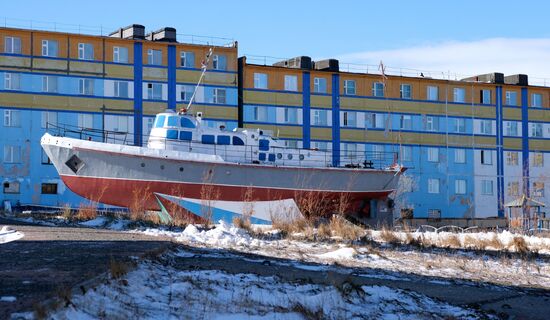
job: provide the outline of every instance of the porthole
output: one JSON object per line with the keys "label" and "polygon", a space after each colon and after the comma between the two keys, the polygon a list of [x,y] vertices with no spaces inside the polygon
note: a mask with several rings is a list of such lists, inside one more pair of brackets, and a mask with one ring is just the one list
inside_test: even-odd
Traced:
{"label": "porthole", "polygon": [[141,163],[141,166],[142,168],[145,167],[145,163]]}
{"label": "porthole", "polygon": [[293,159],[293,155],[292,154],[288,154],[287,157],[290,161],[291,160]]}
{"label": "porthole", "polygon": [[163,166],[162,164],[160,167],[161,170],[164,170],[165,168],[164,164]]}
{"label": "porthole", "polygon": [[300,154],[299,157],[300,160],[304,160],[304,155]]}
{"label": "porthole", "polygon": [[278,153],[277,155],[277,159],[282,159],[282,153]]}
{"label": "porthole", "polygon": [[183,166],[182,168],[181,166],[179,169],[180,172],[183,172],[184,170]]}

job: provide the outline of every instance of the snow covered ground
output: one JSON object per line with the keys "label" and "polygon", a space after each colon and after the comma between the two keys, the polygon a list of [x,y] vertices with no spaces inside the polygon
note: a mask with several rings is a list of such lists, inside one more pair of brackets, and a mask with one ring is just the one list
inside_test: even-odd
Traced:
{"label": "snow covered ground", "polygon": [[325,319],[420,319],[447,318],[474,319],[480,316],[474,311],[452,306],[417,293],[381,286],[341,287],[281,282],[277,277],[263,277],[251,274],[230,274],[216,270],[182,271],[151,262],[144,262],[121,279],[111,281],[85,293],[73,297],[71,305],[51,315],[51,319],[84,319],[107,318],[127,319],[131,318],[152,319],[300,319],[306,318]]}
{"label": "snow covered ground", "polygon": [[20,239],[24,237],[23,233],[12,229],[6,226],[4,226],[0,228],[0,244],[6,243]]}
{"label": "snow covered ground", "polygon": [[[226,249],[265,256],[330,265],[335,264],[347,267],[373,269],[452,279],[478,281],[504,285],[515,285],[550,289],[550,262],[548,258],[531,260],[495,255],[485,255],[464,251],[452,251],[440,249],[424,250],[409,248],[394,248],[390,246],[375,247],[367,245],[350,245],[341,243],[311,242],[292,240],[262,240],[251,236],[245,231],[221,221],[214,229],[206,231],[190,225],[180,233],[157,229],[150,229],[129,232],[142,232],[149,235],[158,235],[171,236],[177,241],[190,246]],[[541,252],[548,249],[547,243],[550,239],[531,237],[526,237],[531,242],[542,246]],[[449,236],[444,233],[423,232],[422,236],[437,238]],[[462,237],[494,237],[489,233],[461,235]],[[510,234],[502,233],[499,237],[514,238]],[[373,238],[383,241],[379,235],[374,234]]]}

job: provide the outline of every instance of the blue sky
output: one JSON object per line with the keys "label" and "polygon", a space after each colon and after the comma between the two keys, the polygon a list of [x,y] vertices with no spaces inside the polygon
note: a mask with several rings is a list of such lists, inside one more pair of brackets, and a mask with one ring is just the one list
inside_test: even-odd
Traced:
{"label": "blue sky", "polygon": [[[468,0],[452,1],[286,1],[169,1],[42,1],[3,1],[1,15],[9,18],[97,26],[112,29],[134,23],[144,24],[148,30],[169,26],[175,27],[179,33],[205,35],[232,38],[239,41],[240,54],[263,55],[277,57],[287,57],[307,55],[317,58],[337,57],[352,62],[376,64],[380,59],[390,66],[443,70],[460,69],[452,71],[467,73],[493,67],[491,56],[505,51],[510,54],[503,63],[493,65],[501,68],[520,60],[530,60],[529,72],[538,72],[540,76],[550,77],[550,68],[535,65],[539,56],[550,46],[550,27],[545,26],[550,10],[550,1],[472,1]],[[430,64],[429,56],[432,49],[448,59]],[[518,65],[502,72],[521,72],[528,67]],[[467,66],[474,62],[476,53],[483,57],[483,62],[472,65],[470,70]],[[468,52],[469,61],[462,61],[464,50],[474,50]],[[404,56],[414,53],[420,55],[413,60]],[[464,62],[455,66],[455,61]],[[536,52],[530,52],[532,45]]]}

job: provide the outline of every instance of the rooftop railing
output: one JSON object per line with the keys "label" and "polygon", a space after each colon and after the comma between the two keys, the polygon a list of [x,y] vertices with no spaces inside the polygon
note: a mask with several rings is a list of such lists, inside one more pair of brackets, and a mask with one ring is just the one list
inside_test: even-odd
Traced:
{"label": "rooftop railing", "polygon": [[[95,26],[80,24],[71,24],[36,20],[20,19],[4,17],[0,17],[0,25],[6,28],[15,28],[39,31],[48,31],[70,33],[85,35],[103,36],[107,36],[114,31],[118,30],[122,26],[102,26],[104,25]],[[202,45],[208,45],[228,47],[233,47],[235,43],[235,39],[213,36],[177,33],[176,38],[178,42],[183,43]],[[154,30],[146,30],[145,34],[146,34]]]}

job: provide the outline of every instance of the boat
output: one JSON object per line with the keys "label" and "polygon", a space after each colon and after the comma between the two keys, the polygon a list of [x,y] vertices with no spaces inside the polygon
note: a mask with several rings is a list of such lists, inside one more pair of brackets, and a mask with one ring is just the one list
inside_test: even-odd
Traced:
{"label": "boat", "polygon": [[170,110],[157,114],[146,147],[136,146],[79,139],[45,133],[41,140],[42,147],[68,188],[82,197],[105,204],[129,208],[139,203],[141,209],[161,211],[165,219],[170,220],[170,205],[174,205],[203,219],[226,220],[246,216],[252,223],[269,224],[276,219],[292,219],[300,216],[313,214],[313,204],[321,207],[324,212],[332,211],[336,203],[346,203],[338,211],[369,213],[371,200],[385,199],[396,189],[399,178],[404,168],[394,163],[376,167],[372,160],[354,156],[340,164],[334,159],[330,151],[324,150],[286,147],[283,142],[265,130],[242,128],[228,131],[225,127],[211,128],[204,124],[202,112],[190,112],[191,103],[178,112]]}

